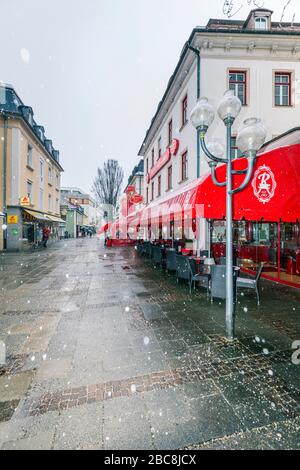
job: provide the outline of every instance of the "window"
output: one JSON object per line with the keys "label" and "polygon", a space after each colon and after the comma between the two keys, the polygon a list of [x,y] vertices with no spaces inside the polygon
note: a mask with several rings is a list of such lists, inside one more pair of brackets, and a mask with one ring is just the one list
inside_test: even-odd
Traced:
{"label": "window", "polygon": [[149,187],[147,187],[146,190],[146,204],[150,203],[149,202]]}
{"label": "window", "polygon": [[48,167],[48,183],[51,184],[52,184],[52,168],[50,167]]}
{"label": "window", "polygon": [[161,141],[162,141],[161,137],[159,137],[158,142],[158,159],[162,158],[161,157],[162,152],[161,145]]}
{"label": "window", "polygon": [[172,119],[171,119],[168,124],[168,145],[170,146],[172,144],[173,136],[173,123]]}
{"label": "window", "polygon": [[59,173],[56,173],[56,185],[58,189],[60,185],[60,177]]}
{"label": "window", "polygon": [[31,145],[28,145],[27,150],[27,167],[28,165],[31,169],[33,166],[33,158],[32,153],[33,155],[33,149]]}
{"label": "window", "polygon": [[229,71],[229,86],[230,90],[233,90],[236,96],[241,100],[243,106],[247,104],[247,72],[245,71]]}
{"label": "window", "polygon": [[188,119],[187,113],[188,109],[188,96],[186,95],[182,102],[182,128],[187,123]]}
{"label": "window", "polygon": [[152,182],[151,185],[151,199],[153,202],[154,196],[154,182]]}
{"label": "window", "polygon": [[40,183],[43,183],[44,177],[44,164],[43,160],[40,160]]}
{"label": "window", "polygon": [[52,197],[50,193],[48,196],[48,208],[49,212],[52,212]]}
{"label": "window", "polygon": [[33,192],[33,183],[29,180],[27,180],[27,195],[29,198],[31,203],[32,200]]}
{"label": "window", "polygon": [[44,208],[44,193],[42,189],[40,189],[39,194],[39,208],[42,212]]}
{"label": "window", "polygon": [[172,166],[169,166],[167,170],[167,190],[171,190],[172,188]]}
{"label": "window", "polygon": [[60,211],[59,210],[59,199],[56,198],[56,212],[58,215]]}
{"label": "window", "polygon": [[291,73],[286,73],[276,72],[275,75],[275,106],[291,106]]}
{"label": "window", "polygon": [[146,176],[149,172],[149,161],[147,157],[146,162]]}
{"label": "window", "polygon": [[260,17],[255,19],[255,29],[258,30],[267,30],[268,28],[268,22],[267,18],[263,17]]}
{"label": "window", "polygon": [[241,152],[238,148],[236,142],[236,136],[232,136],[231,139],[231,158],[232,160],[238,158],[242,157],[242,153]]}
{"label": "window", "polygon": [[157,193],[157,197],[161,196],[161,176],[162,175],[158,176],[158,184]]}
{"label": "window", "polygon": [[154,158],[155,160],[154,156],[155,157],[154,153],[154,149],[152,149],[152,155],[151,168],[155,167],[154,166]]}
{"label": "window", "polygon": [[187,170],[188,152],[186,151],[182,154],[181,161],[181,180],[183,181],[187,179],[188,175]]}

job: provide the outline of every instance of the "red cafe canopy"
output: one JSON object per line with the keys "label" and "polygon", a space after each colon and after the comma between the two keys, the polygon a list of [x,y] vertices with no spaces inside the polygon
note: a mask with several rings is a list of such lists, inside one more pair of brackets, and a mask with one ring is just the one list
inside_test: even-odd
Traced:
{"label": "red cafe canopy", "polygon": [[107,222],[104,226],[99,229],[97,233],[100,235],[103,234],[103,233],[108,231],[112,224],[111,223],[110,221],[108,224]]}
{"label": "red cafe canopy", "polygon": [[[242,219],[256,221],[264,220],[270,222],[294,222],[300,219],[300,129],[295,129],[276,139],[265,146],[256,161],[252,180],[244,190],[234,196],[233,203],[233,216],[236,221]],[[217,187],[213,182],[211,176],[208,174],[188,185],[173,192],[156,202],[152,203],[145,208],[141,216],[141,225],[145,226],[158,224],[165,217],[177,219],[184,217],[189,219],[196,216],[211,219],[223,219],[226,214],[226,187]],[[247,169],[247,160],[243,158],[234,161],[233,166],[235,170]],[[225,181],[226,166],[221,164],[216,173],[219,181]],[[233,177],[234,188],[240,185],[244,178],[241,174]]]}
{"label": "red cafe canopy", "polygon": [[[298,134],[298,143],[273,149],[272,146],[267,146],[256,160],[253,176],[251,181],[247,187],[242,191],[234,196],[233,203],[233,216],[235,220],[240,220],[244,218],[246,220],[257,221],[264,220],[270,222],[295,222],[300,219],[300,131],[296,131]],[[209,218],[218,219],[225,217],[226,210],[225,203],[225,188],[215,187],[210,177],[203,185],[203,194],[208,201],[211,201],[208,207],[205,207],[205,217]],[[246,168],[247,164],[246,159],[239,159],[234,162],[234,168],[238,170]],[[221,165],[217,170],[217,176],[218,180],[224,180],[226,171],[225,165]],[[237,187],[243,180],[243,176],[238,175],[234,177],[234,187]]]}

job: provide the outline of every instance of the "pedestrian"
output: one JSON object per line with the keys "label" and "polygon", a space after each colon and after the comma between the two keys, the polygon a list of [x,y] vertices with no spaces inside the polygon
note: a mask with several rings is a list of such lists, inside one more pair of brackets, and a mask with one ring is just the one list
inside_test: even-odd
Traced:
{"label": "pedestrian", "polygon": [[43,239],[43,245],[45,249],[47,246],[47,245],[49,238],[50,234],[50,230],[49,228],[45,226],[43,229],[43,236],[42,241]]}

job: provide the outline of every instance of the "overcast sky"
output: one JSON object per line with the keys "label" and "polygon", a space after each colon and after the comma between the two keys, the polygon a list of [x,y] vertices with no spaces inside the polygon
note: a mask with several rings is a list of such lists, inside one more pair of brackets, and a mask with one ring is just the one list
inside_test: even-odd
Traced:
{"label": "overcast sky", "polygon": [[[107,158],[118,159],[125,172],[126,180],[138,161],[137,153],[181,52],[185,42],[196,25],[205,25],[210,17],[224,17],[222,10],[223,0],[103,0],[0,0],[1,24],[1,47],[0,80],[12,84],[25,104],[32,106],[37,122],[45,127],[47,137],[52,139],[55,147],[60,150],[61,163],[64,168],[63,185],[77,186],[89,192],[98,166]],[[296,12],[296,21],[300,21],[300,0],[292,0],[286,12],[285,21],[290,21]],[[275,11],[274,19],[279,20],[285,0],[266,0],[263,5]],[[236,7],[244,5],[235,18],[244,20],[251,9],[246,0],[235,0]]]}

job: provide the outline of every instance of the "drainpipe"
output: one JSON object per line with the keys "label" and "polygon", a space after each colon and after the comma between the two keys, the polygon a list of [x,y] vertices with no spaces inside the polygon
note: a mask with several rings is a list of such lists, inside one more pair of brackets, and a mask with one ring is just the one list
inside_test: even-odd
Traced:
{"label": "drainpipe", "polygon": [[[199,100],[201,95],[201,62],[200,51],[189,44],[188,47],[191,51],[195,53],[197,58],[197,100]],[[200,132],[197,128],[196,134],[197,132],[197,178],[200,178],[200,163],[201,151],[200,136]],[[196,245],[197,253],[200,257],[200,246],[201,230],[201,226],[200,221],[199,221],[197,229],[198,233],[197,234]]]}
{"label": "drainpipe", "polygon": [[[197,57],[197,100],[201,99],[200,98],[201,92],[201,62],[200,51],[197,49],[190,45],[188,47],[191,51],[195,53]],[[197,130],[197,178],[200,178],[200,150],[201,152],[200,143],[200,137],[199,130]]]}
{"label": "drainpipe", "polygon": [[[3,142],[3,211],[5,215],[4,222],[6,225],[7,221],[7,137],[8,121],[7,116],[3,114],[4,129]],[[4,248],[6,248],[6,231],[4,231],[3,234],[4,238],[3,243],[4,241]]]}
{"label": "drainpipe", "polygon": [[4,130],[3,151],[3,209],[6,213],[7,207],[7,157],[7,118],[4,114],[3,116],[4,124]]}

